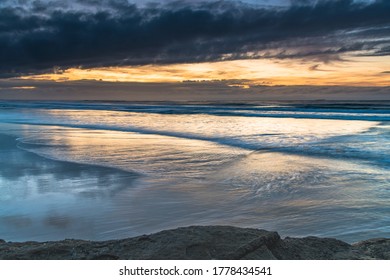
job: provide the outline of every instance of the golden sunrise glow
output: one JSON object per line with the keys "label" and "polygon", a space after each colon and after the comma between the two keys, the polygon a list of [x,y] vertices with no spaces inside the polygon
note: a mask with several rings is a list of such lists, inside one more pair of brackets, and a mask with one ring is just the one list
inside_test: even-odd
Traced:
{"label": "golden sunrise glow", "polygon": [[279,85],[343,85],[366,86],[390,86],[390,76],[387,72],[390,68],[390,57],[348,57],[344,60],[333,62],[328,64],[313,62],[286,59],[282,60],[260,59],[227,61],[185,64],[114,67],[106,67],[89,69],[71,68],[58,73],[28,76],[21,77],[24,79],[64,81],[87,80],[97,80],[113,82],[180,82],[188,80],[200,80],[204,81],[217,80],[231,80],[242,81],[238,83],[234,81],[231,86],[246,88],[256,84]]}
{"label": "golden sunrise glow", "polygon": [[34,86],[14,86],[16,87],[12,87],[12,89],[16,89],[27,90],[36,89],[36,87]]}

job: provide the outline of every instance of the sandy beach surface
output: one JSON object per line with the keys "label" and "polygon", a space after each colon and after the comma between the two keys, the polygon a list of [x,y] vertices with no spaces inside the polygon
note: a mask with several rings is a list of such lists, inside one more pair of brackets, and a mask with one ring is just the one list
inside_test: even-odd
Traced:
{"label": "sandy beach surface", "polygon": [[0,111],[0,222],[0,238],[9,241],[52,241],[70,238],[99,241],[128,238],[191,225],[224,225],[265,229],[278,232],[283,238],[287,236],[302,237],[306,236],[333,237],[349,243],[375,238],[389,238],[389,171],[388,167],[390,116],[386,107],[366,105],[309,106],[305,104],[223,105],[145,104],[33,102],[3,102]]}
{"label": "sandy beach surface", "polygon": [[0,234],[1,238],[14,241],[21,240],[38,240],[43,241],[61,239],[77,235],[81,237],[91,238],[98,227],[105,226],[98,222],[110,215],[110,198],[120,191],[131,187],[137,176],[128,172],[122,172],[116,169],[59,161],[45,158],[17,148],[15,137],[7,135],[0,134],[0,185],[1,191],[0,222]]}

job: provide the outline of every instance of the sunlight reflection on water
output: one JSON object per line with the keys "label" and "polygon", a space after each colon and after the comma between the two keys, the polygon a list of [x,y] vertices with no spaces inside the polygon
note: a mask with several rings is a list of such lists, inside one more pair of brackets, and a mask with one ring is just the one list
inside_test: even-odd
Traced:
{"label": "sunlight reflection on water", "polygon": [[5,112],[3,121],[15,124],[1,124],[0,132],[13,136],[0,136],[0,202],[0,237],[9,240],[48,240],[68,238],[80,238],[97,240],[128,237],[175,227],[196,224],[226,224],[275,230],[284,235],[298,236],[311,235],[338,237],[350,242],[377,236],[389,237],[390,231],[388,214],[390,209],[389,126],[384,122],[344,120],[276,118],[267,118],[236,116],[184,115],[88,110],[41,110],[24,110],[20,115]]}

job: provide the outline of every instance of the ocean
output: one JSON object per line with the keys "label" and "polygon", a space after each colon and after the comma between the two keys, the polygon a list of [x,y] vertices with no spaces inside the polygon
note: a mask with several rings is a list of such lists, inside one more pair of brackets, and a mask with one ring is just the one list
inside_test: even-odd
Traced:
{"label": "ocean", "polygon": [[4,102],[0,103],[0,238],[9,241],[76,239],[103,240],[129,237],[187,225],[229,225],[278,231],[281,236],[308,236],[333,237],[349,242],[378,237],[390,237],[390,107],[383,104],[279,104],[275,103],[255,104],[168,104],[104,102]]}

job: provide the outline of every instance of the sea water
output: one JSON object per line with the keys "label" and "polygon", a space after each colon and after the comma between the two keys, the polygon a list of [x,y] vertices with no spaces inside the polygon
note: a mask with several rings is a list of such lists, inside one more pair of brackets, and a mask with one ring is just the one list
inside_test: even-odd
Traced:
{"label": "sea water", "polygon": [[304,236],[309,235],[334,237],[350,242],[377,237],[390,237],[390,108],[383,106],[356,106],[348,105],[316,106],[284,104],[250,105],[195,105],[105,103],[1,102],[0,108],[0,238],[11,241],[74,238],[102,240],[128,237],[186,225],[230,225],[278,231],[283,236]]}

